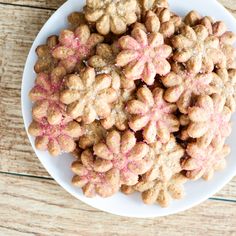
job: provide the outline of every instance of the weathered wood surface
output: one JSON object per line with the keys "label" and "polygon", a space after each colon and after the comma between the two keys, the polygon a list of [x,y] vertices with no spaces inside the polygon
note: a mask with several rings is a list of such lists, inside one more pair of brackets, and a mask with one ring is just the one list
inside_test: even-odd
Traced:
{"label": "weathered wood surface", "polygon": [[[64,1],[60,0],[36,0],[0,0],[0,127],[0,235],[96,235],[141,235],[187,235],[191,231],[195,235],[203,234],[208,235],[236,235],[236,177],[215,196],[218,200],[210,200],[186,212],[173,216],[155,219],[140,219],[136,220],[114,216],[92,209],[69,195],[52,180],[41,177],[49,178],[48,174],[37,159],[30,145],[24,129],[20,103],[20,93],[21,81],[25,60],[32,43],[39,30],[56,8],[60,6]],[[236,16],[236,0],[220,0],[232,13]],[[23,177],[19,175],[26,175],[29,177]]]}
{"label": "weathered wood surface", "polygon": [[0,235],[7,235],[65,235],[96,236],[117,235],[130,236],[134,235],[141,236],[145,235],[149,236],[168,235],[180,236],[192,234],[193,235],[222,236],[220,235],[231,236],[235,235],[236,229],[235,219],[236,219],[235,203],[209,200],[199,206],[185,212],[170,216],[152,219],[133,219],[111,215],[94,209],[80,202],[72,197],[52,181],[32,178],[6,175],[0,175],[0,190],[1,194],[0,209]]}
{"label": "weathered wood surface", "polygon": [[52,9],[56,9],[63,4],[67,0],[1,0],[0,3],[12,5],[24,6],[29,7],[37,7],[43,9],[41,8]]}

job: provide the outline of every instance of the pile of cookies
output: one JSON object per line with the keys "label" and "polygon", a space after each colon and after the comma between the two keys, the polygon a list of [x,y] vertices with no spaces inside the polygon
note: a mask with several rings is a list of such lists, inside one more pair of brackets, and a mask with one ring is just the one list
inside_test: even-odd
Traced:
{"label": "pile of cookies", "polygon": [[162,207],[167,207],[172,199],[180,199],[184,197],[184,183],[189,180],[203,179],[208,180],[212,177],[215,171],[223,169],[226,163],[225,158],[231,150],[224,142],[231,132],[230,118],[236,107],[236,50],[233,46],[236,36],[227,30],[224,22],[213,20],[210,16],[203,17],[193,10],[183,18],[170,11],[167,0],[88,0],[83,12],[73,12],[68,18],[71,27],[62,30],[59,36],[50,36],[45,45],[40,45],[37,49],[38,60],[35,65],[36,79],[29,96],[33,104],[32,114],[33,119],[28,132],[35,137],[35,146],[40,150],[46,150],[54,157],[66,152],[74,156],[75,160],[70,168],[75,174],[72,180],[73,184],[81,188],[87,197],[99,196],[104,197],[112,196],[119,191],[128,194],[139,191],[145,204],[157,203]]}

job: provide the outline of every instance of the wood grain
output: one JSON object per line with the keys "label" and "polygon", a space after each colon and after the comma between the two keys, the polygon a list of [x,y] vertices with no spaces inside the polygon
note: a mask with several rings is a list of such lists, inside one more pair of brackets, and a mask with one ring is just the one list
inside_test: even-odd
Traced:
{"label": "wood grain", "polygon": [[[21,113],[20,100],[20,91],[23,68],[28,52],[35,37],[42,26],[54,11],[58,7],[65,1],[61,0],[0,0],[0,93],[1,97],[0,102],[0,235],[25,235],[64,235],[99,236],[122,235],[126,236],[141,235],[155,236],[162,235],[178,236],[199,235],[215,236],[219,235],[232,236],[236,235],[236,177],[218,193],[213,197],[217,200],[209,200],[199,206],[185,212],[172,216],[153,219],[133,219],[115,216],[94,209],[84,204],[70,195],[51,179],[38,160],[31,147],[25,132]],[[220,0],[232,13],[236,16],[236,0]]]}
{"label": "wood grain", "polygon": [[134,235],[141,236],[146,235],[150,236],[167,235],[181,236],[188,235],[191,231],[191,235],[196,235],[219,236],[223,235],[227,236],[231,236],[235,235],[236,229],[235,221],[236,217],[235,204],[229,202],[213,201],[209,200],[199,206],[185,212],[173,216],[150,219],[134,219],[116,216],[95,210],[69,195],[56,184],[52,181],[46,180],[40,180],[33,178],[20,177],[5,175],[0,175],[0,190],[1,194],[0,209],[0,229],[1,235],[71,235],[90,236],[94,235],[101,236],[117,235],[124,236]]}
{"label": "wood grain", "polygon": [[35,37],[42,26],[52,13],[52,11],[48,10],[35,9],[0,5],[0,19],[4,19],[0,27],[0,92],[1,96],[0,105],[0,157],[0,170],[21,173],[25,173],[33,175],[48,176],[47,172],[42,168],[30,145],[24,129],[23,121],[21,112],[20,97],[22,76],[24,65],[28,52]]}
{"label": "wood grain", "polygon": [[[47,177],[49,176],[45,169],[41,166],[30,145],[24,128],[20,104],[20,92],[22,73],[26,57],[33,41],[38,32],[44,23],[52,13],[53,11],[50,10],[25,8],[16,6],[13,7],[0,4],[0,19],[4,19],[0,27],[0,92],[1,96],[0,105],[0,160],[0,172],[7,172],[31,175]],[[225,187],[216,197],[221,197],[227,199],[236,199],[236,177],[232,182]]]}
{"label": "wood grain", "polygon": [[[0,0],[0,96],[0,194],[0,235],[20,235],[72,235],[91,236],[96,235],[100,236],[121,235],[127,236],[132,235],[146,235],[150,236],[167,235],[175,236],[195,235],[222,235],[231,236],[236,235],[236,203],[232,201],[236,199],[236,177],[215,196],[218,200],[209,200],[199,206],[185,212],[172,216],[153,219],[133,219],[115,216],[93,209],[74,198],[65,191],[52,180],[48,179],[48,174],[40,164],[30,145],[24,129],[20,105],[20,93],[21,79],[25,60],[31,45],[37,33],[47,19],[54,11],[49,9],[55,9],[65,1],[59,0],[41,0],[37,1],[23,0]],[[236,10],[236,0],[221,0],[227,7]],[[29,175],[23,177],[22,174]],[[46,9],[37,9],[41,7]]]}
{"label": "wood grain", "polygon": [[236,16],[236,1],[234,0],[218,0],[223,6]]}
{"label": "wood grain", "polygon": [[31,7],[35,7],[51,9],[56,9],[62,5],[67,0],[0,0],[0,5],[1,3],[5,4],[22,6]]}

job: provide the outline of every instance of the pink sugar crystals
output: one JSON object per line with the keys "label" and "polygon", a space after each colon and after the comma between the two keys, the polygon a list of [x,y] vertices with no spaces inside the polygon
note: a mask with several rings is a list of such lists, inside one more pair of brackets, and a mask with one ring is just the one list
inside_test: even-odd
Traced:
{"label": "pink sugar crystals", "polygon": [[91,51],[94,47],[97,44],[103,41],[103,37],[100,35],[95,33],[91,33],[89,27],[86,25],[82,25],[77,28],[74,32],[69,30],[64,30],[60,33],[59,40],[59,45],[55,46],[52,52],[53,57],[60,60],[60,65],[66,67],[64,68],[68,71],[66,72],[72,73],[76,68],[76,66],[79,66],[82,61],[83,60],[90,55],[91,55],[92,51]]}
{"label": "pink sugar crystals", "polygon": [[225,106],[225,98],[217,94],[213,94],[211,97],[206,95],[200,96],[196,102],[195,106],[189,108],[188,115],[189,113],[190,123],[188,126],[187,131],[190,137],[197,139],[197,143],[201,146],[206,148],[210,143],[215,148],[221,147],[224,143],[226,138],[230,135],[231,131],[231,126],[229,122],[231,117],[231,112],[229,108]]}
{"label": "pink sugar crystals", "polygon": [[29,133],[35,137],[35,147],[42,151],[47,151],[54,157],[66,152],[75,158],[70,170],[74,173],[72,184],[82,189],[86,197],[110,197],[120,191],[126,194],[137,192],[145,204],[158,204],[162,207],[168,207],[172,200],[185,198],[184,182],[201,178],[208,180],[212,178],[215,171],[222,170],[226,165],[226,156],[230,153],[230,149],[225,143],[231,132],[231,118],[236,109],[236,50],[234,46],[236,35],[228,30],[224,22],[214,20],[208,16],[203,17],[193,10],[183,18],[170,10],[168,0],[87,0],[83,12],[73,12],[68,17],[71,29],[63,29],[59,36],[50,36],[45,44],[37,47],[36,52],[38,59],[34,68],[36,75],[35,83],[29,94],[29,98],[33,102],[32,115],[33,120],[29,127]]}
{"label": "pink sugar crystals", "polygon": [[164,44],[163,36],[159,33],[154,33],[148,34],[140,28],[136,28],[132,31],[131,36],[124,36],[119,39],[119,43],[122,50],[117,57],[117,65],[124,68],[124,73],[128,80],[129,79],[136,80],[141,79],[148,85],[152,85],[154,82],[156,74],[162,75],[166,75],[170,70],[170,63],[166,60],[170,55],[172,51],[171,47]]}
{"label": "pink sugar crystals", "polygon": [[61,92],[60,99],[64,104],[68,105],[67,112],[72,118],[77,119],[81,119],[85,124],[89,124],[99,118],[103,119],[108,117],[111,112],[111,104],[117,99],[117,95],[116,90],[112,88],[112,77],[108,74],[102,74],[96,75],[95,71],[92,67],[88,67],[81,71],[80,75],[76,74],[70,75],[67,77],[65,82],[66,88]]}
{"label": "pink sugar crystals", "polygon": [[32,111],[33,118],[40,122],[44,117],[52,125],[60,124],[65,114],[66,107],[60,102],[59,97],[60,91],[63,85],[63,78],[66,74],[65,68],[61,67],[57,67],[50,73],[52,74],[42,73],[38,74],[36,79],[34,88],[30,92],[29,96],[31,100],[34,104]]}
{"label": "pink sugar crystals", "polygon": [[67,117],[59,124],[57,125],[51,125],[45,120],[41,120],[41,122],[33,121],[30,126],[28,131],[32,135],[36,137],[35,142],[35,144],[36,148],[43,151],[48,150],[49,152],[52,156],[57,156],[61,154],[63,152],[73,152],[76,147],[75,140],[77,140],[82,134],[82,130],[79,124],[76,122]]}
{"label": "pink sugar crystals", "polygon": [[[132,185],[136,184],[138,181],[138,175],[143,174],[151,168],[153,161],[153,156],[147,144],[141,142],[137,142],[134,133],[130,131],[127,131],[122,134],[117,131],[112,131],[108,133],[105,141],[94,145],[93,150],[94,154],[88,149],[81,154],[81,160],[84,165],[84,167],[76,161],[72,166],[72,170],[78,175],[73,178],[74,184],[85,188],[84,191],[87,192],[90,184],[93,184],[93,190],[89,189],[94,193],[96,193],[103,197],[111,195],[118,191],[121,184]],[[103,181],[108,182],[109,186],[100,184]],[[110,172],[115,173],[111,181],[110,176]],[[91,182],[88,180],[92,178]]]}
{"label": "pink sugar crystals", "polygon": [[179,122],[177,118],[174,113],[177,109],[176,105],[168,103],[163,99],[163,89],[159,88],[154,88],[152,92],[148,87],[144,86],[137,91],[137,99],[129,101],[127,105],[127,109],[129,113],[134,115],[130,119],[129,124],[130,128],[135,132],[143,129],[143,134],[144,140],[148,143],[152,143],[159,139],[164,143],[168,141],[170,137],[170,133],[178,131],[179,127]]}

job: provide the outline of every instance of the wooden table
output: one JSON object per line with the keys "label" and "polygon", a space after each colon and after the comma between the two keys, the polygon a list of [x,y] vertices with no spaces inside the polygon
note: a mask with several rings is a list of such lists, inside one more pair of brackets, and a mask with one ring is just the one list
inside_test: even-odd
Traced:
{"label": "wooden table", "polygon": [[[0,122],[0,236],[17,235],[79,235],[83,236],[96,235],[104,236],[109,235],[182,235],[207,235],[236,235],[236,177],[216,195],[198,206],[185,212],[172,216],[153,219],[135,219],[115,216],[97,210],[84,204],[70,195],[57,184],[48,174],[42,166],[32,150],[25,132],[22,118],[20,102],[20,91],[23,68],[28,52],[35,37],[42,26],[53,12],[65,1],[62,0],[0,0]],[[227,9],[236,15],[236,0],[221,0]]]}

